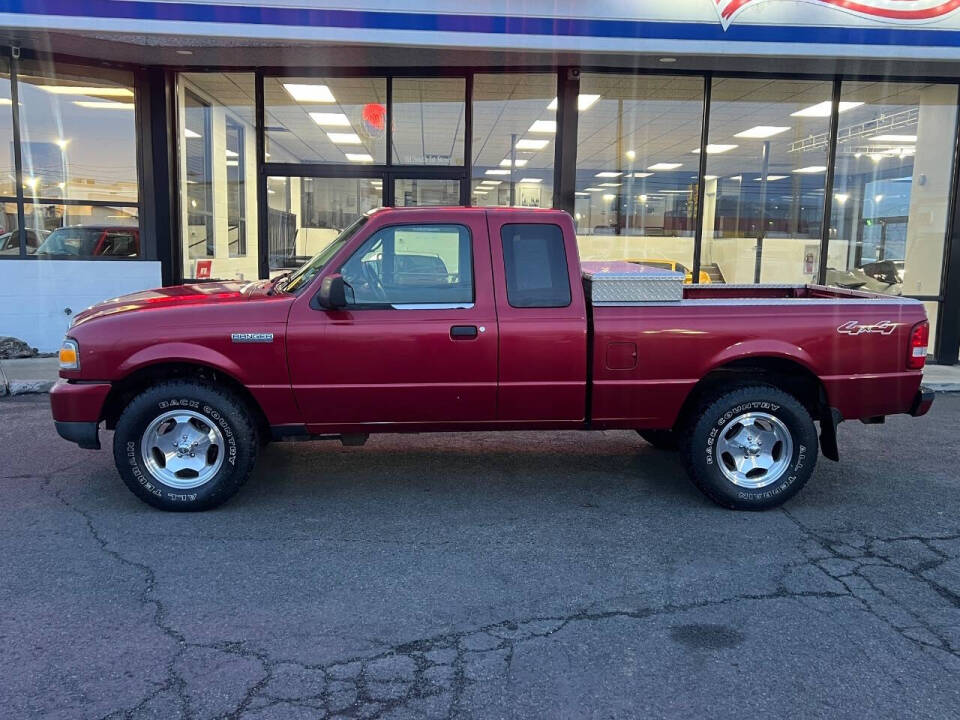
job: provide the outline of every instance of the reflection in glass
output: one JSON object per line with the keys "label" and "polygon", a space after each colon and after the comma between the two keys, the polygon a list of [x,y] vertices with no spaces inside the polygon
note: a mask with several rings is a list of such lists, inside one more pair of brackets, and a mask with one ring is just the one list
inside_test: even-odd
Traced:
{"label": "reflection in glass", "polygon": [[386,157],[386,80],[382,78],[325,78],[321,77],[289,78],[268,77],[264,79],[266,149],[268,162],[311,163],[384,164]]}
{"label": "reflection in glass", "polygon": [[254,75],[246,73],[187,73],[179,75],[178,88],[180,106],[179,149],[183,274],[186,279],[254,279],[259,275],[256,179],[256,142],[254,100]]}
{"label": "reflection in glass", "polygon": [[830,284],[897,295],[939,295],[944,242],[949,206],[956,121],[957,88],[953,85],[871,82],[843,82],[840,103],[850,109],[840,115],[826,282]]}
{"label": "reflection in glass", "polygon": [[[140,257],[140,238],[137,208],[116,208],[103,206],[63,205],[48,204],[38,205],[27,203],[25,207],[28,241],[28,252],[42,259],[73,258],[99,259],[104,258],[127,259]],[[30,246],[35,241],[36,247]]]}
{"label": "reflection in glass", "polygon": [[749,283],[802,283],[815,281],[818,274],[831,107],[832,83],[815,81],[735,79],[713,80],[706,168],[701,266],[712,282]]}
{"label": "reflection in glass", "polygon": [[555,150],[557,74],[532,74],[508,73],[493,75],[474,75],[473,98],[473,161],[471,199],[472,205],[483,206],[507,205],[527,207],[553,207],[553,174]]}
{"label": "reflection in glass", "polygon": [[297,267],[329,245],[341,232],[367,211],[382,205],[382,181],[374,178],[348,178],[268,177],[268,256],[271,271],[282,271]]}
{"label": "reflection in glass", "polygon": [[699,78],[602,74],[584,74],[581,79],[581,98],[578,125],[577,175],[574,216],[581,255],[587,259],[616,259],[692,267],[694,228],[703,106],[703,81]]}
{"label": "reflection in glass", "polygon": [[460,204],[460,182],[456,180],[432,179],[398,179],[395,183],[395,198],[394,203],[396,207],[415,206],[454,206]]}
{"label": "reflection in glass", "polygon": [[397,164],[460,165],[464,164],[465,82],[464,78],[394,78],[393,83],[393,162]]}

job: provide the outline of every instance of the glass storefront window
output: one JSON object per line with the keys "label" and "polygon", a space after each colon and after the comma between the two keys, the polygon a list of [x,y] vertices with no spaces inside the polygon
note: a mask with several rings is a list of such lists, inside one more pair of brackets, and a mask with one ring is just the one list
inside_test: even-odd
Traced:
{"label": "glass storefront window", "polygon": [[288,270],[297,267],[324,248],[363,213],[382,205],[382,181],[378,179],[357,178],[269,177],[267,181],[268,191],[268,226],[267,231],[269,264],[271,272]]}
{"label": "glass storefront window", "polygon": [[701,268],[709,281],[735,283],[802,283],[815,281],[818,274],[831,110],[832,82],[821,81],[720,78],[713,80],[706,165]]}
{"label": "glass storefront window", "polygon": [[[105,69],[25,61],[19,65],[20,130],[28,253],[47,258],[70,256],[83,257],[138,257],[140,253],[137,226],[138,185],[133,74]],[[71,242],[59,243],[58,238],[66,239],[69,234]]]}
{"label": "glass storefront window", "polygon": [[397,179],[395,183],[394,205],[398,207],[413,206],[455,206],[460,204],[460,181],[443,179]]}
{"label": "glass storefront window", "polygon": [[269,77],[264,79],[266,152],[268,162],[343,164],[384,164],[386,159],[386,80],[382,78]]}
{"label": "glass storefront window", "polygon": [[253,279],[259,276],[257,205],[256,139],[254,101],[254,78],[253,74],[187,73],[179,75],[178,90],[180,113],[178,132],[183,271],[184,279]]}
{"label": "glass storefront window", "polygon": [[15,173],[13,150],[13,131],[11,90],[8,68],[5,61],[0,61],[0,124],[0,147],[5,148],[0,154],[0,207],[0,256],[18,255],[20,242],[19,233],[15,232],[18,225],[16,200]]}
{"label": "glass storefront window", "polygon": [[842,85],[826,283],[890,294],[939,296],[944,243],[949,211],[958,96],[956,85],[850,81]]}
{"label": "glass storefront window", "polygon": [[552,207],[555,146],[557,77],[555,73],[530,74],[508,73],[504,74],[478,74],[474,76],[473,93],[473,158],[471,199],[472,205],[485,206],[509,205],[527,207]]}
{"label": "glass storefront window", "polygon": [[392,91],[393,163],[404,165],[427,165],[458,166],[464,164],[465,82],[464,78],[394,78]]}
{"label": "glass storefront window", "polygon": [[692,77],[647,76],[585,73],[581,79],[579,103],[577,173],[574,217],[581,256],[587,259],[609,259],[652,262],[685,270],[692,268],[698,179],[698,162],[703,112],[703,79]]}

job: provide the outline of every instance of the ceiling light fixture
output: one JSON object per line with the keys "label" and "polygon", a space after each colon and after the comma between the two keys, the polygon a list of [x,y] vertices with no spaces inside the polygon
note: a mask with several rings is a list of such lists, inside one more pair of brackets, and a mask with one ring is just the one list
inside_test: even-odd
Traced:
{"label": "ceiling light fixture", "polygon": [[[708,144],[706,147],[707,154],[720,154],[734,149],[739,146],[735,144]],[[696,148],[690,152],[694,154],[700,154],[700,148]]]}
{"label": "ceiling light fixture", "polygon": [[607,182],[603,183],[600,183],[600,187],[609,187],[607,188],[616,187],[620,187],[621,183]]}
{"label": "ceiling light fixture", "polygon": [[524,178],[519,181],[521,183],[541,183],[543,179],[539,178]]}
{"label": "ceiling light fixture", "polygon": [[201,134],[194,131],[188,128],[184,128],[184,137],[188,139],[192,139],[201,138],[202,136]]}
{"label": "ceiling light fixture", "polygon": [[372,156],[366,153],[344,153],[347,159],[352,162],[373,162]]}
{"label": "ceiling light fixture", "polygon": [[602,178],[610,178],[622,176],[622,172],[612,171],[601,171],[595,175],[595,177]]}
{"label": "ceiling light fixture", "polygon": [[636,172],[632,174],[633,179],[634,178],[644,178],[652,176],[655,173],[651,172]]}
{"label": "ceiling light fixture", "polygon": [[662,171],[673,170],[678,168],[682,166],[682,163],[659,162],[647,167],[647,170],[652,171]]}
{"label": "ceiling light fixture", "polygon": [[37,85],[38,88],[52,94],[69,95],[80,95],[106,97],[127,97],[132,98],[134,94],[131,89],[116,87],[100,87],[78,86],[48,85]]}
{"label": "ceiling light fixture", "polygon": [[[520,158],[514,160],[514,167],[523,167],[528,164],[528,159],[518,159]],[[508,157],[500,162],[500,167],[511,167],[511,162]]]}
{"label": "ceiling light fixture", "polygon": [[350,127],[350,122],[346,115],[342,113],[331,113],[311,112],[309,115],[317,125],[324,127]]}
{"label": "ceiling light fixture", "polygon": [[327,85],[319,84],[310,84],[284,83],[283,86],[295,101],[306,103],[331,103],[335,102],[335,98]]}
{"label": "ceiling light fixture", "polygon": [[749,139],[765,139],[779,134],[791,129],[789,126],[772,126],[758,125],[741,132],[734,134],[734,137]]}
{"label": "ceiling light fixture", "polygon": [[556,133],[556,121],[552,120],[537,120],[529,128],[528,132],[535,133]]}
{"label": "ceiling light fixture", "polygon": [[793,173],[802,174],[814,174],[826,172],[827,168],[824,166],[808,166],[806,167],[800,168],[792,170]]}
{"label": "ceiling light fixture", "polygon": [[[780,180],[787,178],[789,176],[783,175],[767,175],[765,179],[769,182]],[[764,178],[760,177],[758,177],[753,179],[756,181],[760,181]]]}
{"label": "ceiling light fixture", "polygon": [[[585,111],[594,105],[601,97],[599,94],[580,94],[578,97],[578,111]],[[547,109],[552,111],[556,111],[558,107],[558,100],[556,97],[548,104]]]}
{"label": "ceiling light fixture", "polygon": [[[830,117],[832,110],[832,105],[831,101],[824,101],[791,113],[791,117]],[[859,107],[865,103],[857,101],[841,101],[838,106],[838,112],[842,113],[854,108]]]}
{"label": "ceiling light fixture", "polygon": [[135,103],[126,103],[107,101],[74,101],[74,104],[80,107],[91,109],[125,110],[135,110]]}
{"label": "ceiling light fixture", "polygon": [[871,143],[872,142],[909,143],[916,143],[918,138],[917,135],[915,135],[881,134],[870,138]]}
{"label": "ceiling light fixture", "polygon": [[525,138],[517,141],[515,147],[519,150],[529,150],[538,151],[543,149],[549,144],[550,140],[546,139],[533,139]]}
{"label": "ceiling light fixture", "polygon": [[344,145],[360,145],[362,142],[358,135],[354,133],[326,132],[327,136],[331,142]]}
{"label": "ceiling light fixture", "polygon": [[599,187],[588,187],[584,189],[589,192],[603,192],[603,188]]}
{"label": "ceiling light fixture", "polygon": [[511,171],[500,169],[489,169],[485,171],[485,175],[509,175]]}

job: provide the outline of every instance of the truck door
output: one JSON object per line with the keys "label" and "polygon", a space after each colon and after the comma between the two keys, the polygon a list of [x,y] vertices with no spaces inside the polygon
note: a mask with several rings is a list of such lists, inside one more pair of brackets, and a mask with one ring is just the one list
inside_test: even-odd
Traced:
{"label": "truck door", "polygon": [[403,224],[397,224],[395,213],[378,222],[375,214],[350,253],[332,272],[340,272],[347,284],[347,308],[329,311],[297,301],[288,324],[288,351],[293,388],[306,422],[314,432],[329,432],[344,424],[459,425],[496,419],[497,327],[486,225],[481,213],[455,213],[432,211],[405,211]]}
{"label": "truck door", "polygon": [[500,377],[498,393],[498,420],[505,422],[519,421],[528,424],[555,425],[559,422],[579,423],[585,419],[587,376],[587,321],[574,228],[570,217],[534,212],[488,211],[488,223],[494,270],[500,338]]}

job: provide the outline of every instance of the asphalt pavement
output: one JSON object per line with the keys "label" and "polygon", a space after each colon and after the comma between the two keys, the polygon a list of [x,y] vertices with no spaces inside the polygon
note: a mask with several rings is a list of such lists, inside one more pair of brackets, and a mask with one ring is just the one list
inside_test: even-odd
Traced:
{"label": "asphalt pavement", "polygon": [[0,400],[0,714],[4,718],[319,718],[328,716],[394,718],[960,718],[960,396],[940,396],[926,418],[892,417],[885,426],[841,425],[841,463],[822,461],[809,484],[784,510],[738,514],[712,505],[688,483],[676,455],[655,450],[631,432],[381,436],[358,448],[331,442],[268,446],[250,483],[225,507],[205,514],[165,514],[138,502],[116,476],[110,450],[83,451],[55,436],[45,395]]}

